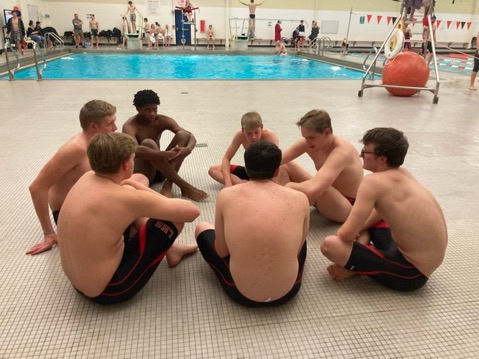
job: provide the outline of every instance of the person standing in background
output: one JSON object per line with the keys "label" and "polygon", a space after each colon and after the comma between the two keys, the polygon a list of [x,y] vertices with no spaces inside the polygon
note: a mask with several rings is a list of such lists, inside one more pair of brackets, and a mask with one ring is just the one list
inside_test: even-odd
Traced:
{"label": "person standing in background", "polygon": [[96,42],[96,48],[99,48],[99,35],[98,37],[99,31],[99,24],[97,20],[95,19],[95,15],[93,15],[92,14],[91,19],[89,22],[89,26],[91,34],[91,46],[93,49],[94,45],[95,40]]}
{"label": "person standing in background", "polygon": [[72,22],[74,29],[74,33],[75,47],[78,48],[80,44],[80,39],[84,48],[85,48],[84,39],[84,34],[82,29],[83,21],[79,19],[79,18],[78,14],[74,14],[74,18]]}
{"label": "person standing in background", "polygon": [[281,34],[282,30],[281,25],[281,20],[278,20],[276,25],[275,26],[275,42],[283,40],[282,39]]}

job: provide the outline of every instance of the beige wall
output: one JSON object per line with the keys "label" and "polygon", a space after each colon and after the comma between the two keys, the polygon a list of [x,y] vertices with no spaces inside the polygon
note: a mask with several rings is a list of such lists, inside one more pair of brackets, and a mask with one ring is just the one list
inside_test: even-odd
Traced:
{"label": "beige wall", "polygon": [[[308,33],[312,20],[325,21],[337,21],[339,25],[338,33],[326,35],[333,40],[341,40],[346,34],[349,22],[351,8],[353,8],[350,26],[350,39],[358,41],[382,41],[387,35],[391,26],[386,23],[385,18],[399,15],[402,3],[390,0],[264,0],[262,5],[257,8],[257,37],[267,39],[274,38],[274,25],[278,19],[283,21],[283,37],[289,37],[302,18],[306,21]],[[1,0],[2,8],[12,8],[15,4],[23,10],[27,8],[27,4],[36,4],[41,15],[50,14],[50,19],[42,19],[44,26],[54,26],[61,35],[65,31],[72,31],[71,19],[76,11],[85,22],[84,29],[88,28],[85,14],[94,13],[103,29],[122,28],[120,15],[126,12],[127,0]],[[437,0],[436,12],[439,19],[445,21],[438,30],[438,42],[469,42],[471,37],[479,33],[479,0],[456,0],[454,5],[451,0]],[[192,0],[193,4],[198,5],[197,19],[206,21],[206,25],[213,24],[217,38],[230,38],[232,31],[230,25],[232,19],[241,25],[248,16],[248,9],[237,0]],[[178,0],[160,0],[160,14],[151,15],[146,13],[146,0],[133,1],[143,15],[154,21],[171,24],[173,20],[172,11]],[[446,28],[444,23],[449,20],[453,22],[460,21],[473,23],[470,29],[459,29]],[[370,15],[374,18],[370,23],[361,25],[359,17]],[[376,22],[377,15],[384,17],[380,24]],[[205,37],[204,33],[198,32],[198,37]]]}

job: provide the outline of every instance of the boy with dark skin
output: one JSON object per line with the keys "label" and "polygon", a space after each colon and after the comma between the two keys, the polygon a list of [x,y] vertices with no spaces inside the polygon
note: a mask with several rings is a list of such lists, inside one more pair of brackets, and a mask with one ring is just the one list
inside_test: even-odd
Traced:
{"label": "boy with dark skin", "polygon": [[[173,183],[179,187],[183,196],[196,201],[206,200],[209,195],[205,192],[191,185],[177,174],[184,160],[194,149],[196,142],[194,135],[180,126],[173,118],[156,113],[160,102],[158,95],[153,90],[142,90],[135,94],[133,103],[139,113],[127,120],[123,127],[123,132],[131,136],[137,144],[134,173],[142,173],[153,183],[165,180],[160,193],[168,197],[172,197],[172,187]],[[161,136],[166,129],[176,134],[165,150],[160,150],[160,142]]]}

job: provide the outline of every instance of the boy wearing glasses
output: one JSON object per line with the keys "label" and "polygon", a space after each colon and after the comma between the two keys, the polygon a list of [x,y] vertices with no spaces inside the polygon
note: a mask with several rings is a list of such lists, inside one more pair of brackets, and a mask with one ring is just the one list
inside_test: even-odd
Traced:
{"label": "boy wearing glasses", "polygon": [[[308,112],[297,123],[301,130],[302,138],[297,141],[284,151],[279,183],[286,183],[286,186],[305,193],[310,201],[310,205],[315,206],[320,213],[327,219],[336,222],[344,222],[348,216],[355,198],[357,190],[363,177],[363,171],[358,151],[351,143],[333,134],[330,116],[326,111],[314,109]],[[313,161],[317,172],[314,176],[293,160],[306,152]]]}
{"label": "boy wearing glasses", "polygon": [[326,237],[321,245],[321,252],[334,263],[328,267],[328,272],[334,279],[341,280],[356,274],[367,275],[379,283],[394,290],[411,291],[421,288],[443,261],[447,244],[447,228],[441,208],[432,194],[415,179],[411,173],[401,167],[408,149],[408,141],[402,132],[392,128],[375,128],[366,132],[362,140],[364,147],[360,154],[363,159],[363,168],[374,173],[365,177],[358,190],[356,201],[346,221],[335,235]]}

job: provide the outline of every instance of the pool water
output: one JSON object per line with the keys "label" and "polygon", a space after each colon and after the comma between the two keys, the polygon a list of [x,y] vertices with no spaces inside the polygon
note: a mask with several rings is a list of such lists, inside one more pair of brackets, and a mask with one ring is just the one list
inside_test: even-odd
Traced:
{"label": "pool water", "polygon": [[[95,80],[108,79],[179,79],[216,80],[220,79],[229,80],[310,79],[359,79],[363,76],[362,72],[326,63],[295,56],[255,55],[251,56],[243,55],[170,55],[136,54],[88,54],[73,54],[48,62],[43,72],[43,79],[91,79]],[[15,74],[15,79],[36,79],[36,67],[18,70]]]}
{"label": "pool water", "polygon": [[[451,72],[469,75],[472,70],[474,66],[474,62],[473,55],[466,55],[462,56],[454,54],[442,55],[444,54],[437,54],[438,69],[441,71]],[[365,58],[369,55],[365,53],[351,53],[350,55],[354,57],[358,57]],[[385,56],[381,54],[378,60],[381,64],[385,61]],[[368,61],[369,65],[374,57],[375,56],[371,55]],[[432,64],[429,66],[432,68]]]}

